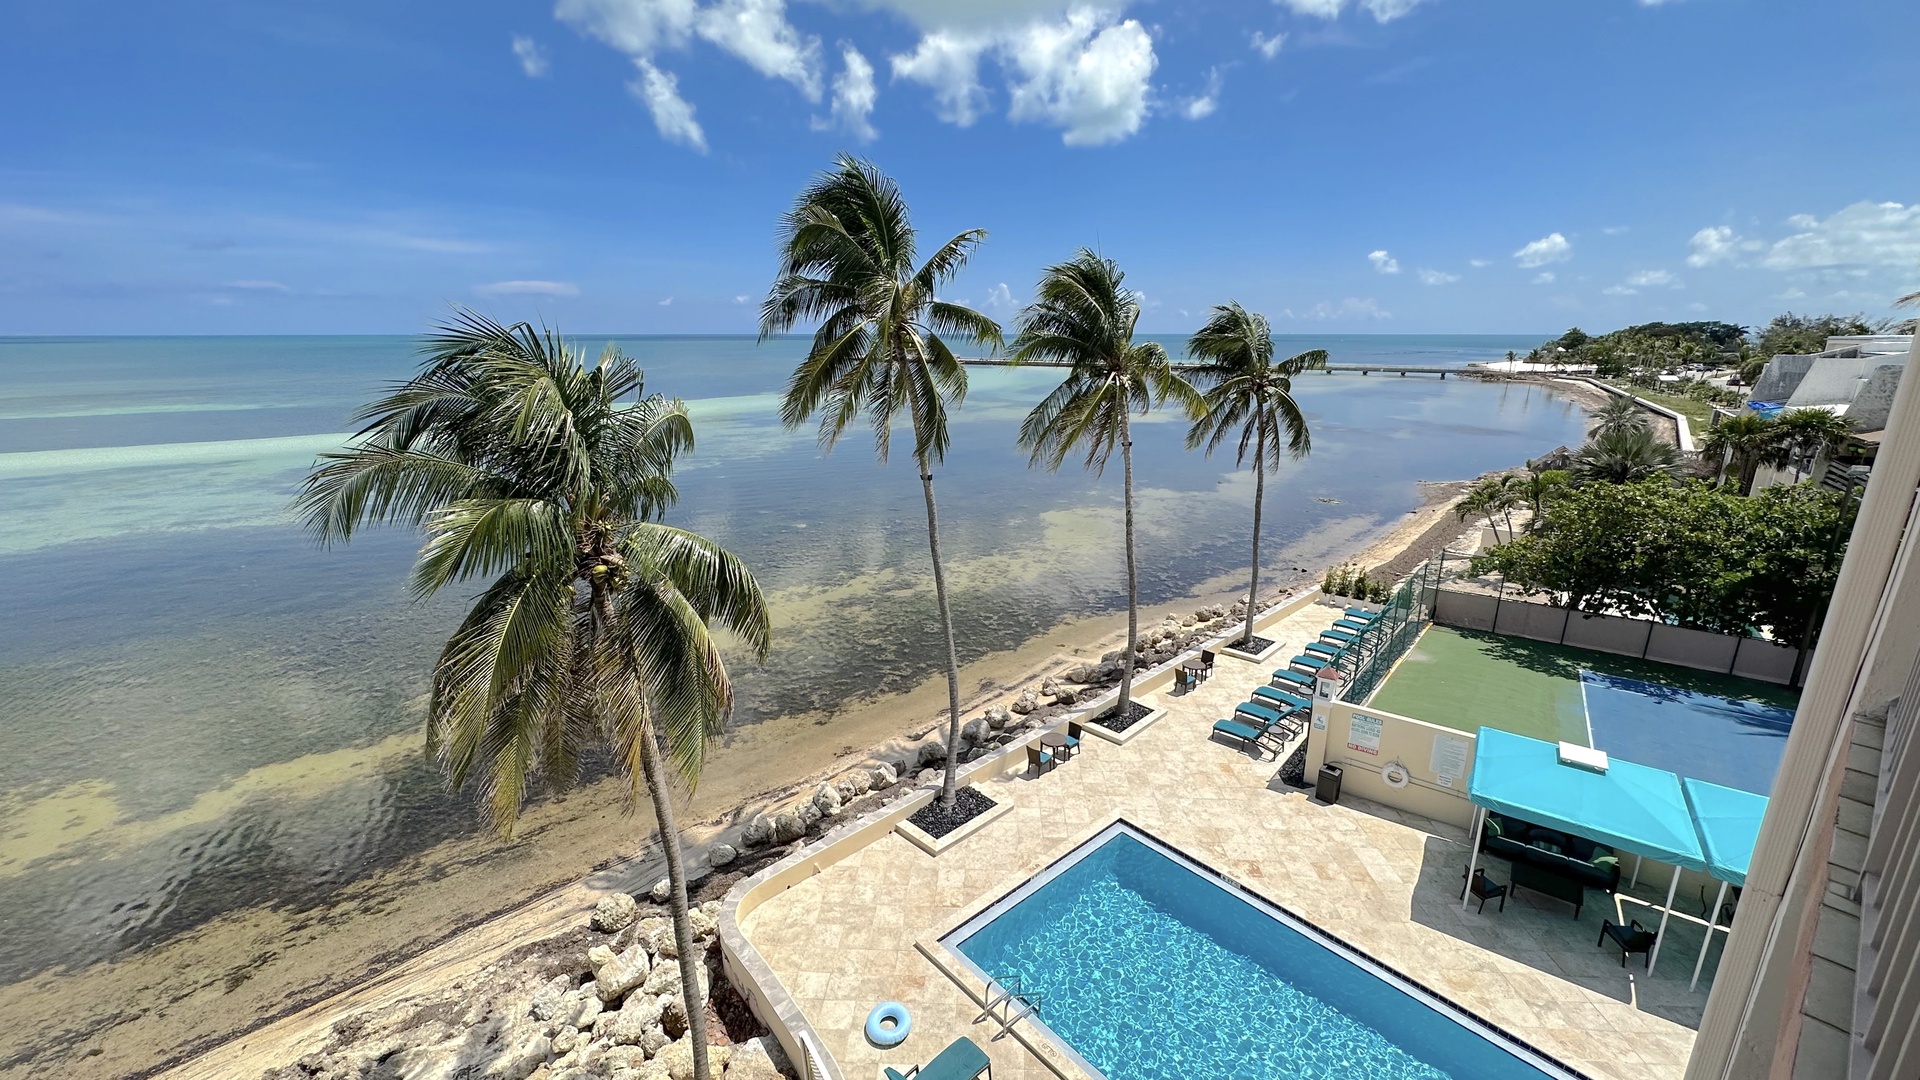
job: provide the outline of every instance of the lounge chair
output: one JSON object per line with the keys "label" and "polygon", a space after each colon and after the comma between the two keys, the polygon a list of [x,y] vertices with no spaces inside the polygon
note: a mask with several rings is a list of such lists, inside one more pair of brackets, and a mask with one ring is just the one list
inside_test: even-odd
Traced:
{"label": "lounge chair", "polygon": [[1034,769],[1036,775],[1041,775],[1056,767],[1057,762],[1053,755],[1036,744],[1029,744],[1026,748],[1029,765]]}
{"label": "lounge chair", "polygon": [[1346,617],[1367,622],[1376,621],[1380,616],[1381,612],[1373,612],[1366,609],[1355,607],[1347,607],[1343,613]]}
{"label": "lounge chair", "polygon": [[1336,661],[1346,652],[1346,647],[1322,641],[1316,641],[1306,644],[1302,649],[1307,653]]}
{"label": "lounge chair", "polygon": [[1351,645],[1359,639],[1359,634],[1335,627],[1322,631],[1321,640],[1338,644],[1344,646]]}
{"label": "lounge chair", "polygon": [[1279,686],[1283,683],[1311,692],[1315,682],[1314,677],[1290,668],[1282,668],[1274,671],[1272,676],[1274,685]]}
{"label": "lounge chair", "polygon": [[1256,686],[1252,692],[1252,697],[1255,702],[1273,708],[1285,711],[1311,710],[1310,700],[1270,686]]}
{"label": "lounge chair", "polygon": [[962,1036],[944,1049],[930,1061],[902,1072],[890,1067],[883,1068],[887,1080],[975,1080],[983,1075],[992,1080],[991,1061],[987,1054],[969,1038]]}
{"label": "lounge chair", "polygon": [[[1245,747],[1256,750],[1268,749],[1277,755],[1284,744],[1284,740],[1298,734],[1300,728],[1297,722],[1289,716],[1264,724],[1252,724],[1241,718],[1248,715],[1237,710],[1234,718],[1217,721],[1212,728],[1214,733],[1227,736],[1241,742]],[[1268,746],[1267,738],[1278,736],[1280,741]]]}
{"label": "lounge chair", "polygon": [[1344,617],[1334,622],[1333,627],[1356,633],[1363,633],[1373,627],[1374,623],[1370,621],[1360,620],[1349,617]]}
{"label": "lounge chair", "polygon": [[1318,672],[1332,663],[1329,659],[1308,653],[1294,656],[1289,662],[1291,666],[1304,670],[1310,674]]}
{"label": "lounge chair", "polygon": [[1261,702],[1247,701],[1236,706],[1235,715],[1244,715],[1261,724],[1277,723],[1295,710],[1277,708]]}

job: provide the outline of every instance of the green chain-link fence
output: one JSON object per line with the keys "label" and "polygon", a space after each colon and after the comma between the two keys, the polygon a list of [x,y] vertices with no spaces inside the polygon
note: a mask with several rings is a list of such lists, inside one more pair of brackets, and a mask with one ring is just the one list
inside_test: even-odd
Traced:
{"label": "green chain-link fence", "polygon": [[[1432,617],[1432,606],[1448,557],[1445,551],[1416,569],[1394,592],[1375,623],[1367,629],[1340,660],[1339,667],[1344,679],[1342,700],[1362,705],[1384,679],[1396,661],[1410,649]],[[1459,556],[1455,556],[1456,569],[1460,563]]]}

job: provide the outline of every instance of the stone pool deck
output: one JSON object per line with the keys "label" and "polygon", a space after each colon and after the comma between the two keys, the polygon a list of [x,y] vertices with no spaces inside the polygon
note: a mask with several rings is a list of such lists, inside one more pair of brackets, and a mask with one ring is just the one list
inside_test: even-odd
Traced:
{"label": "stone pool deck", "polygon": [[[992,1040],[998,1025],[973,1023],[982,1007],[921,950],[928,942],[1037,872],[1114,819],[1122,817],[1596,1080],[1673,1080],[1683,1075],[1709,983],[1687,990],[1701,928],[1675,920],[1655,976],[1595,946],[1602,916],[1620,919],[1615,905],[1594,893],[1577,921],[1566,904],[1524,892],[1482,915],[1459,910],[1460,881],[1467,854],[1463,830],[1360,800],[1324,806],[1277,780],[1278,763],[1210,739],[1210,726],[1337,616],[1330,608],[1311,605],[1264,633],[1287,642],[1276,661],[1255,665],[1222,656],[1213,677],[1189,694],[1144,696],[1168,714],[1121,746],[1089,738],[1080,756],[1042,777],[986,781],[981,789],[1013,809],[935,858],[893,832],[757,906],[739,926],[850,1080],[870,1080],[883,1064],[904,1070],[966,1034],[990,1053],[998,1080],[1077,1075],[1063,1058],[1042,1059],[1013,1037]],[[878,1051],[862,1035],[867,1012],[882,1000],[901,1000],[913,1013],[913,1036],[900,1048]],[[1506,863],[1490,860],[1490,877],[1505,882]],[[1628,917],[1649,918],[1628,902]]]}

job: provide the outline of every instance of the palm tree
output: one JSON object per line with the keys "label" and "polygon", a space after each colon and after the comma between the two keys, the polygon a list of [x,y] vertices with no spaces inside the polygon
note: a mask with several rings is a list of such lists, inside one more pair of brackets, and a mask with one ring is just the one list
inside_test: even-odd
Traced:
{"label": "palm tree", "polygon": [[1678,448],[1655,438],[1649,430],[1630,430],[1596,436],[1574,452],[1571,472],[1580,480],[1625,483],[1660,476],[1674,476],[1686,468]]}
{"label": "palm tree", "polygon": [[1532,472],[1520,482],[1519,500],[1531,511],[1526,527],[1530,534],[1537,532],[1544,520],[1547,504],[1563,492],[1572,483],[1572,476],[1567,470],[1547,469]]}
{"label": "palm tree", "polygon": [[[1291,378],[1305,370],[1324,369],[1328,356],[1324,350],[1309,350],[1275,364],[1268,319],[1232,303],[1215,307],[1213,317],[1188,340],[1188,354],[1202,362],[1190,370],[1193,381],[1204,387],[1205,415],[1193,424],[1186,439],[1189,450],[1205,445],[1208,455],[1238,431],[1237,465],[1247,464],[1250,442],[1256,478],[1253,526],[1252,565],[1248,597],[1258,597],[1259,553],[1266,470],[1280,466],[1283,434],[1286,452],[1297,461],[1310,453],[1310,434],[1306,420],[1291,393]],[[1247,609],[1245,640],[1253,637],[1258,605],[1250,600]]]}
{"label": "palm tree", "polygon": [[1484,478],[1466,493],[1455,506],[1456,517],[1463,521],[1475,516],[1484,517],[1497,542],[1499,537],[1499,520],[1506,520],[1509,541],[1515,536],[1510,517],[1511,509],[1521,501],[1521,482],[1514,476],[1504,474]]}
{"label": "palm tree", "polygon": [[802,191],[781,223],[779,273],[762,307],[761,340],[809,319],[820,322],[807,356],[789,379],[781,407],[782,421],[794,428],[817,416],[821,443],[828,451],[855,420],[864,416],[872,425],[878,459],[887,460],[892,426],[903,409],[914,433],[913,457],[922,481],[937,606],[946,648],[949,718],[941,805],[954,804],[961,723],[957,651],[942,558],[932,471],[949,447],[947,407],[960,405],[967,388],[966,371],[941,335],[946,334],[995,351],[1003,346],[1000,326],[974,309],[937,299],[937,289],[951,281],[986,236],[985,229],[969,229],[948,240],[920,264],[907,204],[895,183],[869,163],[844,154]]}
{"label": "palm tree", "polygon": [[1024,311],[1014,344],[1014,363],[1045,360],[1069,363],[1069,375],[1023,420],[1018,442],[1032,453],[1030,461],[1056,471],[1070,453],[1083,452],[1086,467],[1098,476],[1118,447],[1123,465],[1124,540],[1128,587],[1128,633],[1115,716],[1129,716],[1138,637],[1138,580],[1135,541],[1131,415],[1137,411],[1143,414],[1170,397],[1195,420],[1205,413],[1205,403],[1198,392],[1176,373],[1164,348],[1157,343],[1133,341],[1140,310],[1138,295],[1124,287],[1124,275],[1116,263],[1083,248],[1071,260],[1045,269],[1033,304]]}
{"label": "palm tree", "polygon": [[1646,412],[1635,399],[1623,396],[1612,396],[1604,406],[1590,414],[1595,422],[1591,435],[1596,436],[1619,431],[1648,429],[1650,425]]}
{"label": "palm tree", "polygon": [[1774,430],[1795,471],[1796,482],[1825,454],[1830,457],[1845,447],[1855,429],[1853,421],[1824,409],[1798,408],[1783,412],[1775,421]]}
{"label": "palm tree", "polygon": [[[699,535],[658,522],[678,496],[670,477],[676,457],[694,444],[684,405],[645,393],[643,375],[632,361],[611,348],[591,367],[558,336],[464,312],[428,341],[428,355],[417,375],[359,413],[365,425],[346,451],[323,455],[304,483],[295,507],[319,542],[346,542],[362,527],[384,522],[420,527],[427,537],[414,566],[410,589],[421,598],[478,578],[487,584],[435,663],[428,707],[428,747],[454,789],[477,783],[489,823],[508,836],[533,785],[562,789],[577,778],[583,755],[595,742],[609,749],[637,805],[643,789],[650,799],[668,866],[673,923],[681,957],[695,957],[673,801],[674,777],[691,789],[733,703],[730,681],[709,625],[730,629],[763,659],[770,639],[766,603],[751,573],[736,557]],[[706,1078],[704,1003],[695,962],[681,971],[697,1077]]]}
{"label": "palm tree", "polygon": [[1778,435],[1776,421],[1754,413],[1725,418],[1708,430],[1701,442],[1701,454],[1709,460],[1719,459],[1717,484],[1724,487],[1731,473],[1737,479],[1737,490],[1742,494],[1749,493],[1759,466],[1782,467],[1788,462]]}

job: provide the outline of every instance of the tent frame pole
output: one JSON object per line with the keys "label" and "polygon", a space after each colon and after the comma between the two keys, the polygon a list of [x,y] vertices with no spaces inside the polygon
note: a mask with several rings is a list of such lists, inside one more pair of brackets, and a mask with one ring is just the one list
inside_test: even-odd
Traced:
{"label": "tent frame pole", "polygon": [[1480,846],[1480,840],[1487,811],[1484,807],[1476,805],[1469,839],[1470,857],[1462,890],[1461,910],[1464,914],[1469,908],[1474,871],[1477,867],[1477,858]]}
{"label": "tent frame pole", "polygon": [[1676,863],[1672,868],[1670,883],[1654,945],[1648,960],[1647,972],[1650,980],[1665,939],[1665,935],[1681,874],[1681,867]]}
{"label": "tent frame pole", "polygon": [[1721,881],[1713,906],[1708,913],[1708,925],[1706,931],[1706,937],[1696,962],[1689,991],[1696,990],[1707,954],[1713,940],[1714,931],[1717,927],[1717,917],[1728,888],[1728,882]]}

